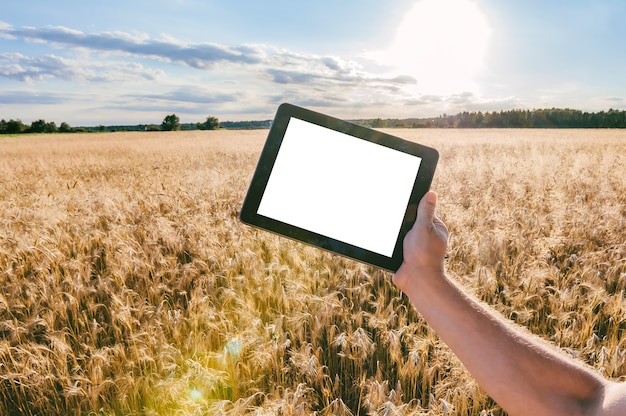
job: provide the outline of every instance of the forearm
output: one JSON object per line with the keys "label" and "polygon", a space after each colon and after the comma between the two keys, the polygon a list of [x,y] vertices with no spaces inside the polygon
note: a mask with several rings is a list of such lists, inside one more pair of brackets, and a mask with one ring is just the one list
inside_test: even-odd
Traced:
{"label": "forearm", "polygon": [[549,346],[499,317],[478,301],[468,295],[446,276],[418,276],[414,273],[405,291],[417,309],[443,340],[456,354],[477,381],[493,399],[512,415],[572,415],[581,414],[598,404],[604,385],[603,380],[587,368],[566,358]]}

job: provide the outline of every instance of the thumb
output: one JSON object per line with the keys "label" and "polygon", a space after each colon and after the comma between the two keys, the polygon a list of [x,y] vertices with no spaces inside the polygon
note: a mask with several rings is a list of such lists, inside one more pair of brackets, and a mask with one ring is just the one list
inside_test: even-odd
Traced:
{"label": "thumb", "polygon": [[420,202],[418,206],[417,221],[422,227],[430,227],[434,220],[435,216],[436,207],[437,199],[437,194],[432,191],[428,191],[424,196]]}

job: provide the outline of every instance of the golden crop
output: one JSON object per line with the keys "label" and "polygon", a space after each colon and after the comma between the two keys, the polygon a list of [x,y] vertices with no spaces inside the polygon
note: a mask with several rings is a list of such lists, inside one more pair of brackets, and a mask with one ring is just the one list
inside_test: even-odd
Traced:
{"label": "golden crop", "polygon": [[[0,415],[165,415],[214,414],[288,415],[503,414],[391,283],[390,274],[240,224],[237,215],[267,132],[199,131],[6,137],[0,140]],[[393,134],[438,148],[441,158],[432,188],[440,194],[439,212],[451,230],[447,272],[495,309],[611,378],[626,378],[626,130],[391,130]]]}

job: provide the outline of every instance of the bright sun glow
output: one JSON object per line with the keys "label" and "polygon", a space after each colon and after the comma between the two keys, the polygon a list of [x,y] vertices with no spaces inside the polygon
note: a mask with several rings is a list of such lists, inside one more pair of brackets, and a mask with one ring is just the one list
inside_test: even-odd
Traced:
{"label": "bright sun glow", "polygon": [[398,28],[395,40],[383,55],[387,63],[406,75],[410,75],[416,78],[419,92],[423,94],[451,94],[472,90],[476,76],[483,66],[490,30],[487,20],[476,4],[470,0],[421,0],[408,11]]}

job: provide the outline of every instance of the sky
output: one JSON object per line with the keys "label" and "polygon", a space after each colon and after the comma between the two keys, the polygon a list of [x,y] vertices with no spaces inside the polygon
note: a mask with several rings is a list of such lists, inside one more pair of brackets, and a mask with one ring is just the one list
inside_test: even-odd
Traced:
{"label": "sky", "polygon": [[78,126],[135,124],[159,124],[167,114],[177,114],[182,122],[201,122],[213,115],[221,121],[270,120],[281,102],[287,102],[346,119],[427,117],[469,111],[547,108],[571,108],[587,111],[626,109],[626,2],[622,0],[332,0],[301,1],[293,0],[110,0],[106,1],[50,0],[6,1],[0,3],[0,119],[18,119],[27,124],[40,119]]}

